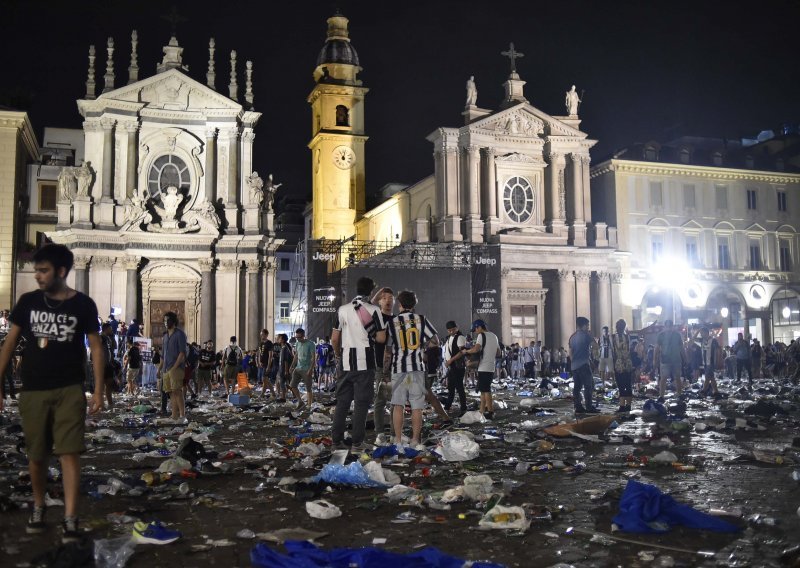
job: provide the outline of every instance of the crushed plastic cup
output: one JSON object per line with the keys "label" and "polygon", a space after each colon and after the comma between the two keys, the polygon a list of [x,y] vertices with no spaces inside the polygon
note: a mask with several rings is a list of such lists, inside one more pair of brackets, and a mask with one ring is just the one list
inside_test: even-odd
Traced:
{"label": "crushed plastic cup", "polygon": [[441,445],[438,449],[445,461],[468,461],[474,459],[479,456],[480,450],[478,444],[463,432],[455,432],[446,435],[441,441]]}
{"label": "crushed plastic cup", "polygon": [[98,568],[123,568],[134,551],[136,543],[130,535],[118,538],[98,540],[94,542],[94,552],[95,566]]}
{"label": "crushed plastic cup", "polygon": [[236,533],[237,538],[244,539],[252,539],[256,537],[255,532],[249,529],[242,529]]}
{"label": "crushed plastic cup", "polygon": [[325,520],[336,518],[342,515],[341,510],[336,505],[324,500],[318,500],[316,501],[310,501],[306,502],[306,511],[313,518]]}
{"label": "crushed plastic cup", "polygon": [[528,462],[519,462],[516,466],[514,472],[515,475],[523,475],[527,473],[529,469],[530,465]]}

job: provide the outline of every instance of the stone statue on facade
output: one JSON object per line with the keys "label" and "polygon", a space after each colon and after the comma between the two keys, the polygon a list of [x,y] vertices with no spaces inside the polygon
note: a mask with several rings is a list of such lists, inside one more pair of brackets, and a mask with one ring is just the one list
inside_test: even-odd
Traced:
{"label": "stone statue on facade", "polygon": [[263,189],[264,183],[256,171],[253,171],[247,179],[247,184],[249,189],[250,203],[260,206],[264,198],[264,191]]}
{"label": "stone statue on facade", "polygon": [[274,201],[275,195],[278,189],[283,183],[274,184],[273,179],[273,175],[269,173],[266,186],[264,190],[265,209],[269,211],[273,210],[274,206]]}
{"label": "stone statue on facade", "polygon": [[137,231],[141,230],[141,225],[146,225],[152,222],[153,218],[151,214],[147,209],[148,195],[143,189],[141,197],[135,189],[133,195],[125,200],[124,205],[124,222],[120,229],[123,231]]}
{"label": "stone statue on facade", "polygon": [[578,112],[579,104],[582,102],[577,93],[575,85],[572,85],[571,90],[566,92],[565,101],[565,105],[569,115],[572,116],[577,116]]}
{"label": "stone statue on facade", "polygon": [[72,170],[77,183],[77,197],[88,197],[93,174],[88,162],[84,161],[80,167],[74,168]]}
{"label": "stone statue on facade", "polygon": [[466,84],[466,89],[467,93],[466,100],[466,106],[476,106],[477,100],[477,91],[476,84],[474,80],[474,76],[470,76]]}
{"label": "stone statue on facade", "polygon": [[70,167],[64,167],[59,174],[58,179],[58,189],[59,201],[63,202],[72,201],[77,193],[77,180],[73,170],[76,168]]}
{"label": "stone statue on facade", "polygon": [[221,222],[219,217],[212,202],[203,197],[202,200],[198,201],[193,209],[187,212],[184,216],[186,223],[186,227],[188,231],[201,231],[215,234],[219,233]]}
{"label": "stone statue on facade", "polygon": [[177,212],[178,208],[184,199],[183,195],[179,194],[177,186],[168,186],[165,194],[164,192],[161,197],[163,208],[154,203],[153,206],[161,218],[160,225],[162,229],[174,229],[178,227],[178,217]]}

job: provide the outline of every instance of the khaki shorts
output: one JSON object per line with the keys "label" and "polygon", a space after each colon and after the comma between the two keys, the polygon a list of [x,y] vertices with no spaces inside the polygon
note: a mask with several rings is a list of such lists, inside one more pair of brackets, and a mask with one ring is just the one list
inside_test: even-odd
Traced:
{"label": "khaki shorts", "polygon": [[136,383],[139,373],[140,369],[133,369],[129,368],[127,372],[127,374],[126,378],[128,383]]}
{"label": "khaki shorts", "polygon": [[426,393],[425,382],[425,375],[424,371],[414,371],[416,372],[396,373],[392,373],[392,390],[391,405],[403,406],[408,402],[413,410],[420,410],[425,408],[426,404],[425,397]]}
{"label": "khaki shorts", "polygon": [[82,385],[78,384],[56,389],[40,391],[25,391],[20,394],[19,405],[28,458],[34,461],[45,461],[50,454],[65,455],[83,453],[86,449],[84,440],[86,411],[87,405]]}
{"label": "khaki shorts", "polygon": [[309,391],[312,389],[312,382],[313,374],[308,376],[308,369],[303,370],[295,368],[292,373],[291,376],[290,388],[297,388],[302,381],[305,384],[306,390]]}
{"label": "khaki shorts", "polygon": [[184,375],[184,369],[180,368],[172,369],[163,373],[162,382],[163,380],[163,391],[168,392],[179,391],[183,389]]}
{"label": "khaki shorts", "polygon": [[228,381],[232,381],[236,384],[237,376],[239,369],[238,365],[227,365],[227,363],[224,367],[224,379]]}

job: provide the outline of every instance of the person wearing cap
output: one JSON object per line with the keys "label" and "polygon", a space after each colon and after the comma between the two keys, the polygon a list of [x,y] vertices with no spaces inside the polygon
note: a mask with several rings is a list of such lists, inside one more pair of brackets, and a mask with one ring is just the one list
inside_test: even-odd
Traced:
{"label": "person wearing cap", "polygon": [[462,416],[467,410],[467,399],[464,387],[464,377],[466,369],[466,359],[462,351],[466,344],[466,338],[461,334],[457,325],[454,321],[451,320],[446,323],[446,327],[449,337],[445,344],[444,352],[445,362],[447,369],[447,378],[448,396],[445,410],[449,413],[457,391],[459,397]]}
{"label": "person wearing cap", "polygon": [[487,419],[492,420],[494,416],[491,386],[495,370],[495,359],[500,352],[498,339],[496,335],[488,330],[486,322],[480,318],[472,322],[471,330],[476,336],[474,345],[469,349],[463,351],[464,355],[481,354],[478,366],[478,388],[480,395],[480,405],[479,410]]}
{"label": "person wearing cap", "polygon": [[[598,352],[598,345],[595,339],[589,332],[589,319],[581,316],[576,318],[577,331],[570,337],[568,341],[574,385],[573,392],[575,414],[600,412],[593,405],[592,401],[593,385],[593,377],[590,365],[591,351]],[[581,403],[581,394],[583,390],[586,406]]]}

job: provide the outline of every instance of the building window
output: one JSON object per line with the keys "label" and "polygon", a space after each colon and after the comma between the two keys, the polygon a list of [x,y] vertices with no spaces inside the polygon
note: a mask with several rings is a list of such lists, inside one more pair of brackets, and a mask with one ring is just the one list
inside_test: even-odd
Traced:
{"label": "building window", "polygon": [[168,188],[173,186],[177,188],[179,197],[188,195],[190,188],[190,176],[188,167],[182,159],[172,154],[166,154],[155,159],[148,173],[148,189],[151,196],[161,202],[162,200],[162,195],[166,195]]}
{"label": "building window", "polygon": [[718,240],[718,268],[722,270],[728,270],[730,267],[730,260],[729,247],[727,238],[723,237]]}
{"label": "building window", "polygon": [[645,159],[648,160],[657,160],[657,152],[655,148],[651,146],[647,146],[644,151]]}
{"label": "building window", "polygon": [[759,243],[755,241],[751,241],[749,248],[749,266],[750,270],[760,270],[761,268],[760,247]]}
{"label": "building window", "polygon": [[780,190],[777,192],[778,212],[787,212],[787,196],[785,191]]}
{"label": "building window", "polygon": [[745,158],[745,167],[748,169],[753,169],[754,167],[754,160],[753,156],[749,155],[748,154]]}
{"label": "building window", "polygon": [[518,223],[523,223],[528,221],[532,217],[534,202],[534,196],[532,187],[528,180],[522,177],[513,177],[506,182],[504,189],[503,197],[504,206],[506,213],[511,220]]}
{"label": "building window", "polygon": [[684,207],[688,209],[692,209],[696,208],[696,195],[695,186],[692,184],[683,185]]}
{"label": "building window", "polygon": [[279,318],[284,322],[288,321],[290,317],[290,302],[281,302],[279,305]]}
{"label": "building window", "polygon": [[785,167],[785,164],[783,159],[782,158],[778,158],[775,163],[776,170],[779,171],[784,171]]}
{"label": "building window", "polygon": [[681,163],[685,164],[689,164],[690,160],[690,152],[688,149],[684,148],[680,150],[680,159]]}
{"label": "building window", "polygon": [[290,269],[290,259],[286,258],[281,258],[280,261],[280,270],[283,271],[289,271]]}
{"label": "building window", "polygon": [[663,241],[661,236],[653,236],[651,244],[651,254],[652,262],[655,263],[659,262],[663,257]]}
{"label": "building window", "polygon": [[715,193],[716,209],[722,211],[726,211],[728,208],[728,195],[727,186],[716,186]]}
{"label": "building window", "polygon": [[699,259],[698,254],[697,241],[695,237],[687,237],[685,245],[687,262],[691,267],[695,267],[699,266]]}
{"label": "building window", "polygon": [[57,189],[57,185],[49,183],[39,183],[39,212],[56,212]]}
{"label": "building window", "polygon": [[747,206],[748,210],[757,210],[757,197],[756,190],[752,189],[747,189]]}
{"label": "building window", "polygon": [[663,186],[662,182],[650,182],[650,195],[651,207],[663,207]]}
{"label": "building window", "polygon": [[790,272],[792,268],[791,255],[790,245],[788,241],[781,241],[779,251],[779,267],[780,271],[785,272]]}
{"label": "building window", "polygon": [[800,299],[796,296],[789,296],[786,291],[778,293],[783,297],[776,298],[773,302],[773,320],[775,326],[792,325],[796,325],[800,324]]}
{"label": "building window", "polygon": [[712,160],[714,165],[717,166],[722,166],[723,160],[722,154],[719,152],[715,152],[713,155]]}
{"label": "building window", "polygon": [[336,126],[350,126],[349,121],[349,109],[344,105],[336,105]]}
{"label": "building window", "polygon": [[283,293],[289,293],[291,292],[290,287],[290,280],[282,279],[280,282],[280,292]]}

